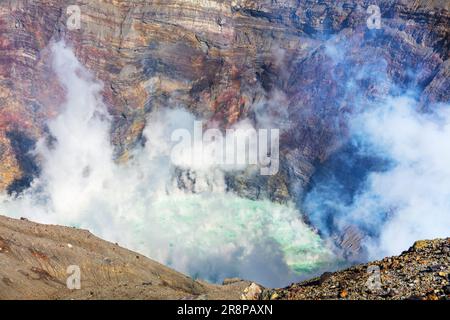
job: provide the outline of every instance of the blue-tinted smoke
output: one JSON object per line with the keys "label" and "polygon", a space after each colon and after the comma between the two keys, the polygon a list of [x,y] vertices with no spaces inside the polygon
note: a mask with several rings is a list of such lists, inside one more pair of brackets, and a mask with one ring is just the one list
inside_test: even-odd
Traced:
{"label": "blue-tinted smoke", "polygon": [[333,61],[335,70],[344,69],[344,73],[336,74],[336,80],[341,82],[340,102],[352,106],[351,111],[346,115],[348,130],[346,138],[341,141],[341,145],[325,162],[318,164],[309,189],[303,199],[302,206],[310,221],[327,239],[341,236],[349,226],[355,228],[363,235],[362,246],[369,258],[378,258],[383,256],[397,254],[406,249],[416,240],[450,236],[450,105],[444,103],[425,106],[429,113],[423,113],[419,97],[422,89],[415,83],[398,83],[388,71],[388,64],[382,56],[371,56],[364,59],[364,50],[360,51],[360,64],[355,64],[350,51],[355,45],[351,40],[331,39],[325,51]]}

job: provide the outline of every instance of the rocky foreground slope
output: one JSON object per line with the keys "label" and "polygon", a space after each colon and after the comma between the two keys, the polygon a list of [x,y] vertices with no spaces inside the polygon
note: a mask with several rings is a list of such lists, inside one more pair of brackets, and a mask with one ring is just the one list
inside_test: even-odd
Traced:
{"label": "rocky foreground slope", "polygon": [[297,284],[293,284],[287,288],[274,290],[265,290],[257,297],[263,299],[358,299],[367,299],[371,300],[388,299],[450,300],[450,238],[442,239],[416,242],[410,249],[395,257],[387,257],[380,261],[375,261],[368,264],[355,266],[345,270],[333,273],[325,273],[317,278]]}
{"label": "rocky foreground slope", "polygon": [[[326,273],[320,277],[281,289],[264,289],[255,284],[237,279],[227,279],[224,285],[215,285],[189,278],[141,255],[100,239],[87,231],[66,227],[39,224],[25,220],[16,220],[0,216],[0,299],[237,299],[241,298],[252,299],[406,299],[410,298],[429,299],[450,299],[450,239],[417,242],[411,249],[396,257],[387,258],[365,265],[359,265],[340,272]],[[67,289],[67,268],[74,265],[80,266],[81,275],[81,290],[71,290]],[[368,266],[378,266],[380,270],[381,287],[368,287],[368,280],[374,279],[374,273],[368,273]]]}
{"label": "rocky foreground slope", "polygon": [[[238,299],[249,282],[238,282],[225,286],[213,285],[192,279],[138,254],[97,238],[88,231],[58,226],[43,225],[24,220],[23,221],[0,217],[0,299],[204,299]],[[67,289],[67,268],[74,265],[79,266],[81,275],[81,290],[71,290]]]}

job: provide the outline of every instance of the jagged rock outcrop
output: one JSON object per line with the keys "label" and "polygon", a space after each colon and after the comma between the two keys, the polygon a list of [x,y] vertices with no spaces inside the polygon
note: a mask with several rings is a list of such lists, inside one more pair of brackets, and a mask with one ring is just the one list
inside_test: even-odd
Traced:
{"label": "jagged rock outcrop", "polygon": [[265,289],[257,298],[262,299],[331,299],[370,300],[393,299],[436,300],[450,300],[450,238],[444,239],[418,241],[408,250],[398,256],[385,258],[381,260],[362,265],[358,265],[342,271],[324,273],[320,277],[292,285],[283,289]]}
{"label": "jagged rock outcrop", "polygon": [[[0,3],[0,190],[21,191],[37,173],[32,156],[26,153],[37,139],[45,133],[45,120],[57,114],[65,91],[56,83],[45,49],[50,41],[65,38],[74,48],[78,57],[104,84],[104,98],[114,119],[112,138],[117,150],[117,157],[126,161],[129,149],[139,142],[147,113],[154,108],[182,106],[225,127],[245,117],[251,117],[261,127],[267,120],[261,113],[269,116],[272,125],[282,129],[282,171],[275,177],[250,177],[243,175],[229,177],[230,188],[247,197],[269,197],[277,201],[284,201],[307,185],[317,163],[324,161],[346,135],[345,117],[359,102],[358,97],[372,99],[398,88],[415,87],[425,110],[430,102],[449,101],[449,5],[447,1],[378,1],[382,17],[382,29],[370,31],[365,23],[368,17],[367,8],[373,1],[285,1],[217,0],[121,1],[7,0]],[[77,3],[81,10],[81,29],[68,30],[66,8]],[[339,61],[330,56],[330,46],[338,46],[343,54]],[[27,139],[31,142],[18,150],[14,146],[17,138]],[[359,78],[356,90],[347,86],[348,80]],[[385,80],[381,81],[373,74],[382,70]],[[357,78],[363,70],[366,74]]]}

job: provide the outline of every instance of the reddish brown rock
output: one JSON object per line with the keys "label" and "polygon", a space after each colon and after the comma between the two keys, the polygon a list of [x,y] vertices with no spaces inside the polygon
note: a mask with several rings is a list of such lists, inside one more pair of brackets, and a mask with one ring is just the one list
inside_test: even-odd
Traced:
{"label": "reddish brown rock", "polygon": [[[21,164],[20,156],[13,149],[8,132],[18,133],[34,141],[44,134],[46,119],[56,115],[64,97],[64,90],[59,87],[51,70],[46,48],[51,41],[65,39],[74,49],[78,58],[104,85],[104,99],[114,120],[111,138],[117,150],[117,157],[125,160],[129,149],[139,141],[145,122],[145,116],[151,109],[180,106],[226,127],[245,117],[257,120],[256,106],[262,107],[274,124],[282,129],[282,170],[274,180],[242,176],[240,180],[232,177],[232,188],[239,194],[284,201],[296,194],[298,185],[306,186],[316,163],[324,161],[338,147],[347,134],[346,118],[359,104],[358,98],[375,99],[388,93],[395,86],[416,88],[424,111],[434,102],[449,101],[449,18],[448,1],[380,1],[382,30],[368,30],[366,23],[370,1],[298,1],[204,0],[134,1],[65,1],[59,0],[17,1],[8,0],[0,3],[0,125],[1,189],[21,190],[36,174]],[[81,29],[68,30],[66,8],[78,3],[81,10]],[[330,56],[329,46],[339,46],[342,56],[338,62]],[[368,75],[359,79],[355,91],[346,85],[363,70]],[[386,81],[378,81],[374,75],[377,71]]]}

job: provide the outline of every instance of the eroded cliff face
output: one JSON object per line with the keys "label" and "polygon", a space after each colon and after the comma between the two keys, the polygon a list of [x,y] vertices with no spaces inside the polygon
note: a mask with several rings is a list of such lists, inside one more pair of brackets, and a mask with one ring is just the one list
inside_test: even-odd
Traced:
{"label": "eroded cliff face", "polygon": [[[271,126],[281,129],[281,169],[277,175],[268,177],[240,174],[227,177],[228,187],[243,196],[281,201],[298,197],[307,186],[316,166],[324,161],[346,140],[348,115],[364,105],[360,101],[374,101],[388,94],[414,89],[425,112],[433,102],[449,102],[449,5],[447,1],[376,1],[381,10],[382,29],[369,29],[367,9],[374,1],[214,1],[210,0],[146,1],[55,1],[51,0],[19,1],[0,2],[0,188],[11,192],[23,190],[39,172],[38,159],[29,153],[37,139],[46,133],[45,120],[57,115],[64,97],[64,90],[57,82],[49,61],[48,43],[63,39],[73,47],[79,60],[104,84],[103,96],[113,118],[112,138],[118,161],[127,161],[130,148],[141,142],[147,114],[157,108],[184,107],[199,116],[226,128],[244,118],[251,118],[257,127]],[[82,26],[77,30],[68,30],[66,8],[74,4],[80,5]]]}
{"label": "eroded cliff face", "polygon": [[[253,117],[258,121],[257,113],[262,110],[282,127],[282,155],[288,160],[278,176],[255,182],[245,178],[233,179],[232,186],[251,197],[266,196],[280,200],[286,199],[292,191],[292,181],[307,182],[316,160],[323,161],[345,133],[345,114],[355,108],[355,96],[376,97],[392,88],[389,82],[382,89],[369,75],[360,79],[363,91],[353,92],[346,87],[348,80],[369,63],[377,66],[381,56],[386,63],[387,79],[398,86],[417,85],[425,109],[429,102],[448,101],[448,65],[448,3],[423,1],[380,1],[383,26],[381,30],[371,31],[366,27],[368,1],[340,1],[329,3],[318,1],[182,1],[93,1],[76,3],[81,7],[81,29],[68,31],[66,10],[72,1],[38,1],[3,1],[0,7],[1,46],[0,69],[1,101],[0,134],[2,163],[0,187],[18,191],[31,180],[30,175],[37,173],[25,151],[13,147],[17,139],[30,139],[27,149],[32,149],[32,141],[43,135],[45,119],[56,115],[64,95],[63,89],[58,86],[50,69],[45,49],[50,41],[64,38],[74,47],[79,58],[104,84],[104,97],[114,118],[113,141],[117,147],[117,156],[126,159],[128,149],[139,141],[145,122],[145,114],[154,108],[183,106],[204,117],[219,122],[225,127],[245,117]],[[328,44],[345,46],[346,56],[336,64],[327,52]]]}

